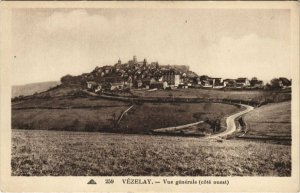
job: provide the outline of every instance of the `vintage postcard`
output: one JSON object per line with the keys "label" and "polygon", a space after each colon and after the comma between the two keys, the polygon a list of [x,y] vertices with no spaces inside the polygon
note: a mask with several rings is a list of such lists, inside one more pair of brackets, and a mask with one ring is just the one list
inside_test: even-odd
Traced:
{"label": "vintage postcard", "polygon": [[4,192],[54,191],[75,192],[253,192],[299,192],[299,4],[294,2],[95,2],[0,2],[0,81],[1,167],[0,189]]}

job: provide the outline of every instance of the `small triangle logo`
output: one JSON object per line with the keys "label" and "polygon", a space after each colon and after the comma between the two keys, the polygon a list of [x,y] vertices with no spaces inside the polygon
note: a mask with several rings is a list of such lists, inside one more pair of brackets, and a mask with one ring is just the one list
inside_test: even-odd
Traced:
{"label": "small triangle logo", "polygon": [[97,184],[92,178],[87,184]]}

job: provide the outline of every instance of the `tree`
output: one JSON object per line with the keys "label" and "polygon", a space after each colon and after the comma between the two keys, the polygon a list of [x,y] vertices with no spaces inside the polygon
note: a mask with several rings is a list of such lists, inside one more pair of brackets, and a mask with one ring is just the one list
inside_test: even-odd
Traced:
{"label": "tree", "polygon": [[209,77],[206,75],[201,75],[200,77],[200,81],[207,80]]}
{"label": "tree", "polygon": [[276,78],[273,78],[270,83],[271,88],[273,89],[277,89],[281,87],[280,82],[280,80]]}
{"label": "tree", "polygon": [[66,75],[61,78],[61,82],[62,84],[66,83],[72,79],[72,76],[70,75]]}
{"label": "tree", "polygon": [[257,77],[253,77],[250,81],[250,85],[253,87],[258,81]]}

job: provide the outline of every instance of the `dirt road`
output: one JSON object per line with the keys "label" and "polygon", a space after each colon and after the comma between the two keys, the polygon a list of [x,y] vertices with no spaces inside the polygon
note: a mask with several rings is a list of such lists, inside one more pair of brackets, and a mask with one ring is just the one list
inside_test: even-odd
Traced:
{"label": "dirt road", "polygon": [[240,104],[240,105],[245,107],[246,109],[243,111],[237,113],[230,116],[226,119],[226,123],[227,127],[225,131],[221,133],[209,136],[210,137],[206,137],[210,139],[223,137],[228,135],[234,132],[236,129],[235,121],[234,120],[240,116],[249,112],[253,110],[254,108],[254,107],[246,105]]}
{"label": "dirt road", "polygon": [[122,113],[119,118],[117,122],[117,126],[119,124],[125,113],[126,114],[132,107],[133,109],[133,105],[132,105]]}
{"label": "dirt road", "polygon": [[183,129],[193,126],[197,125],[204,122],[205,121],[199,121],[197,122],[188,124],[177,126],[162,128],[152,130],[158,132],[163,132],[174,131]]}

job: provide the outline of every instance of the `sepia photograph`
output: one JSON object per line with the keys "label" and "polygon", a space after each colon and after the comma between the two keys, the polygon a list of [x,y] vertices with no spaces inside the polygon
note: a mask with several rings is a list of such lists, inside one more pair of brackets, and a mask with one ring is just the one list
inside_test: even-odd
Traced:
{"label": "sepia photograph", "polygon": [[[220,9],[212,8],[145,8],[123,6],[125,7],[92,7],[55,8],[51,7],[13,8],[10,13],[11,30],[10,47],[10,109],[10,175],[14,177],[89,177],[85,184],[89,185],[98,183],[95,177],[122,177],[126,176],[145,177],[292,177],[293,120],[292,115],[293,99],[294,90],[299,88],[299,74],[295,77],[291,54],[293,49],[292,35],[291,9],[285,8],[256,9],[250,8],[237,9],[233,8]],[[167,180],[155,182],[147,179],[139,180],[135,184],[167,183]],[[195,182],[183,180],[175,183],[192,184]],[[107,178],[105,184],[114,183],[113,179]],[[215,182],[228,185],[229,181]]]}

